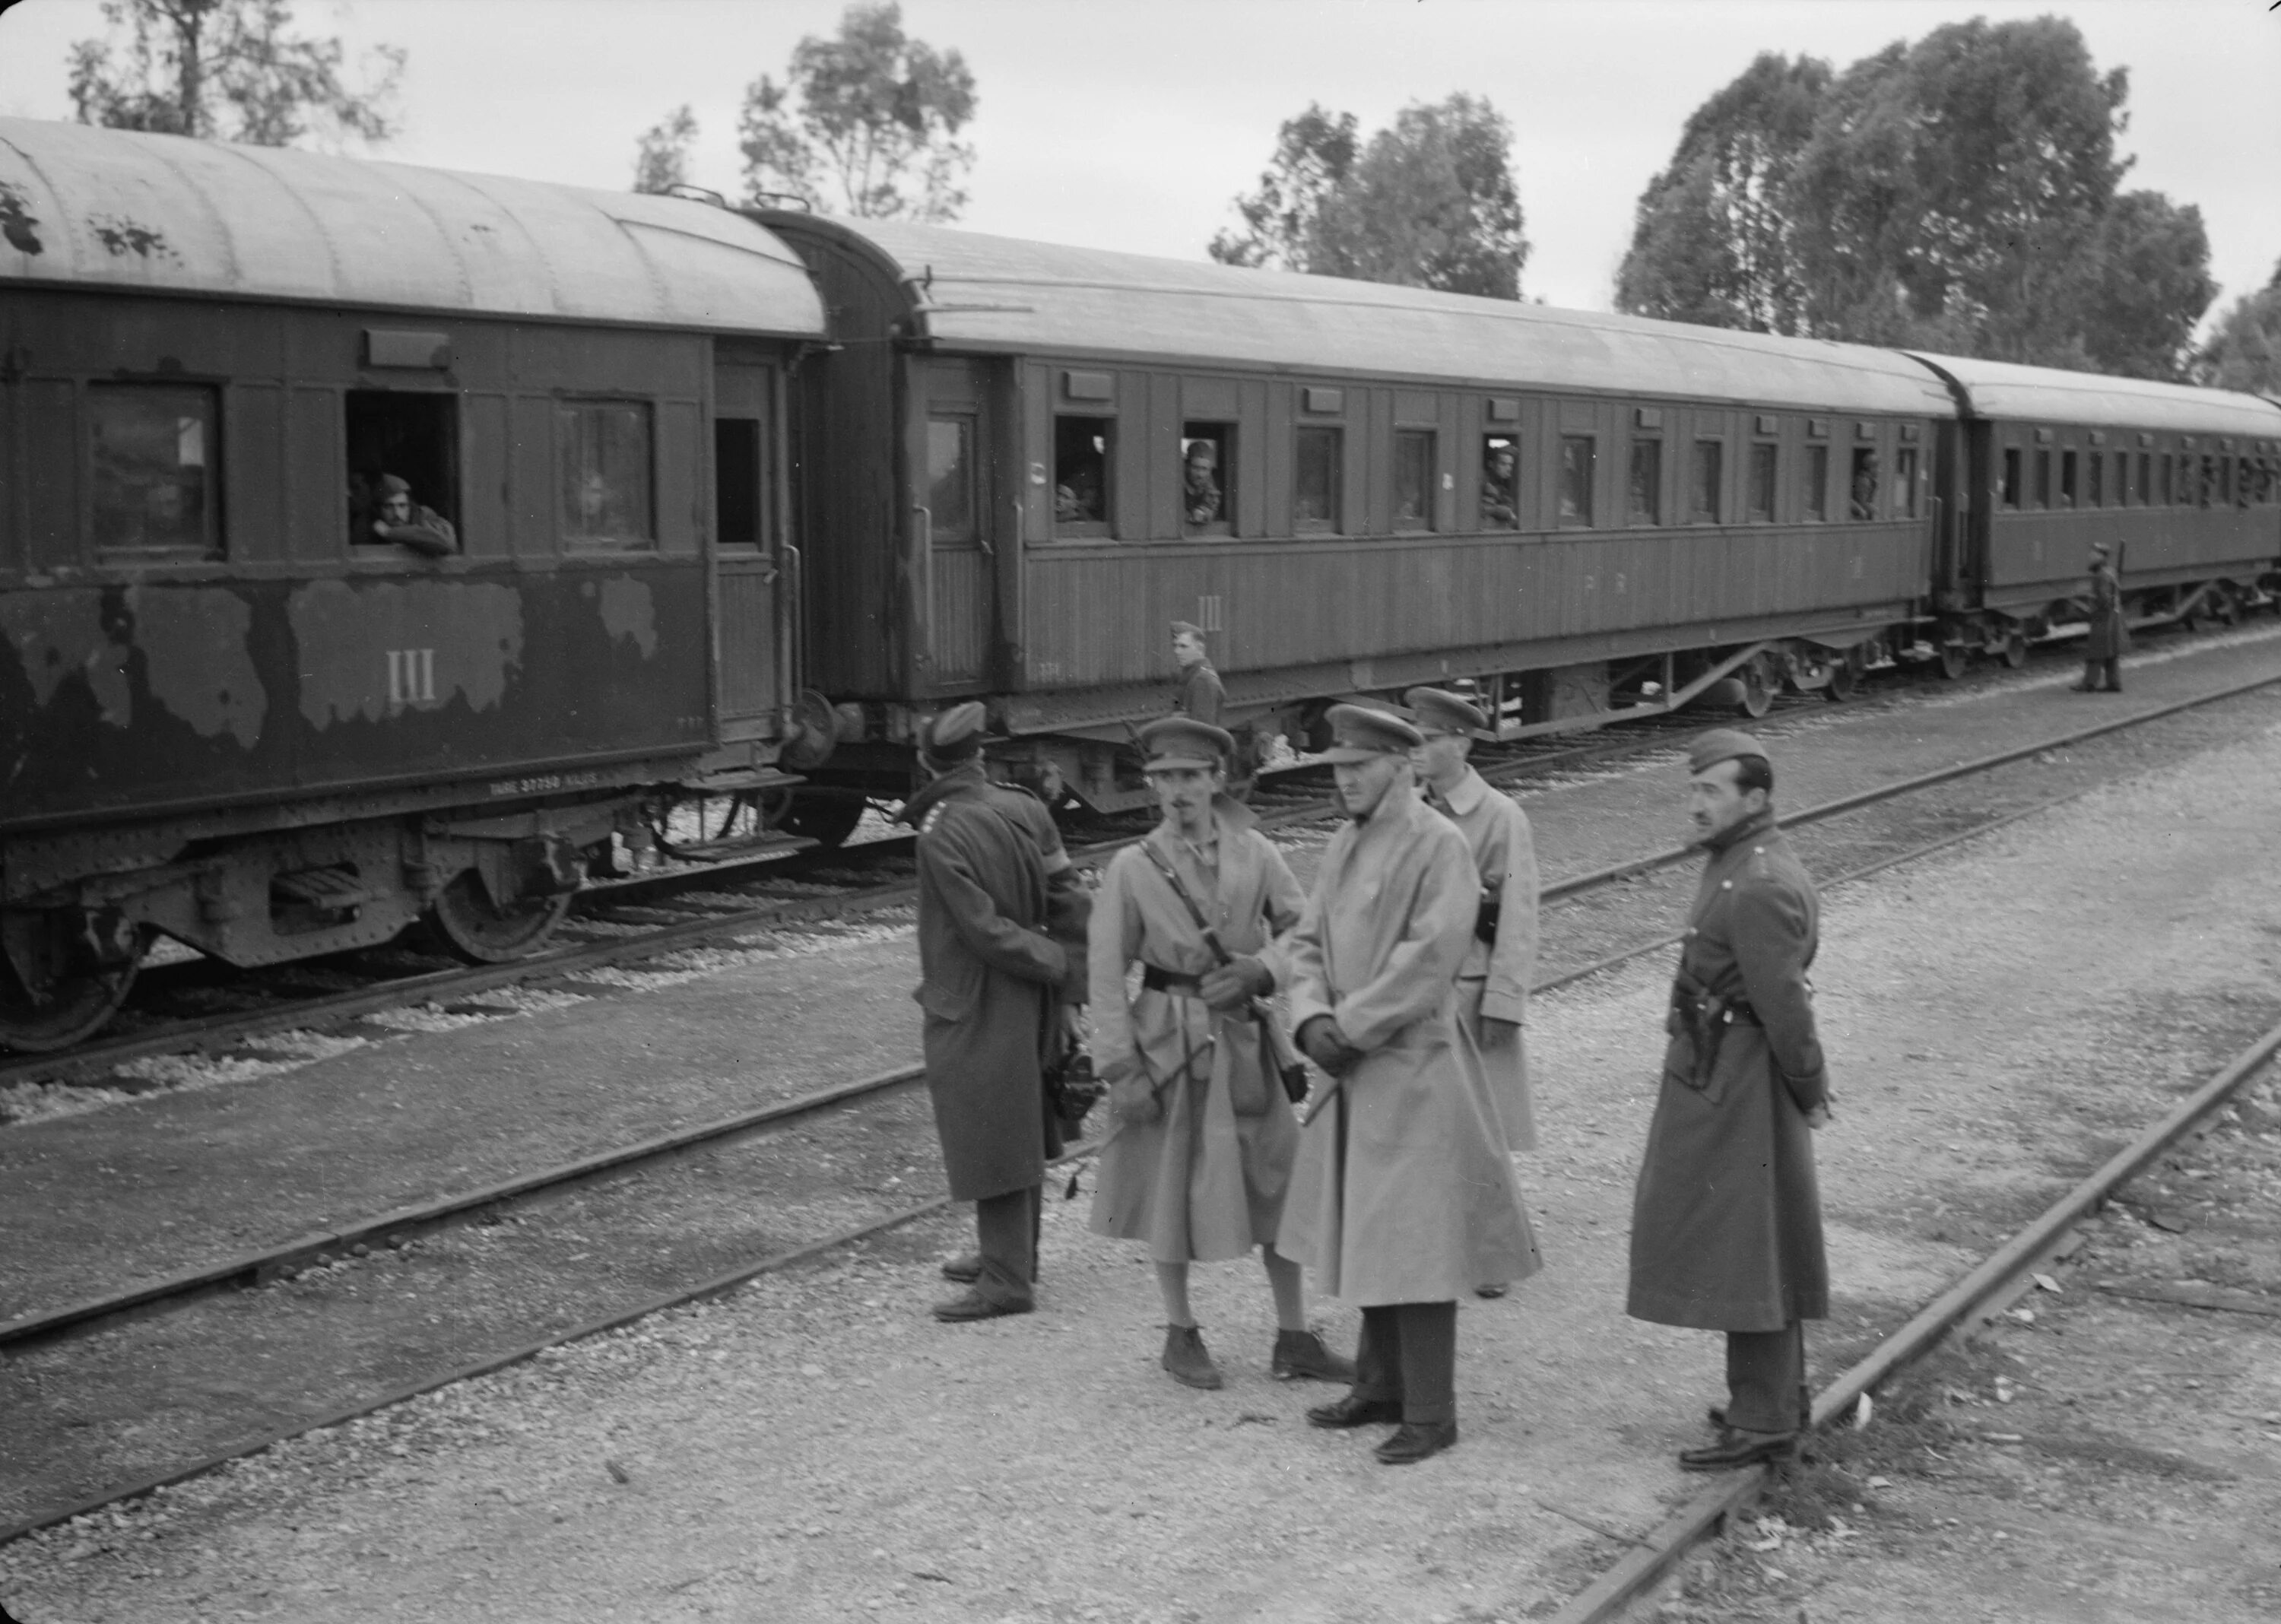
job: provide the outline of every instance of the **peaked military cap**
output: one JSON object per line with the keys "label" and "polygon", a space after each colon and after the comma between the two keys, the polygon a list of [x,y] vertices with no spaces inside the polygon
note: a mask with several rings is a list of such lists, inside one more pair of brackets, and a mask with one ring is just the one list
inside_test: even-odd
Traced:
{"label": "peaked military cap", "polygon": [[1181,621],[1175,621],[1171,623],[1171,630],[1175,634],[1185,634],[1202,639],[1205,635],[1202,628],[1191,623]]}
{"label": "peaked military cap", "polygon": [[946,762],[967,761],[979,753],[987,714],[981,702],[966,701],[936,714],[926,725],[921,736],[921,748],[935,761]]}
{"label": "peaked military cap", "polygon": [[1690,747],[1688,764],[1690,776],[1699,774],[1725,761],[1751,757],[1770,761],[1767,751],[1754,737],[1737,730],[1720,729],[1705,732],[1697,738]]}
{"label": "peaked military cap", "polygon": [[1487,730],[1487,715],[1475,705],[1458,693],[1422,686],[1407,690],[1403,698],[1421,728],[1429,727],[1442,731],[1481,737]]}
{"label": "peaked military cap", "polygon": [[1335,764],[1360,762],[1384,754],[1406,755],[1409,750],[1424,743],[1423,736],[1409,719],[1391,708],[1359,703],[1342,703],[1330,708],[1326,717],[1333,730],[1333,746],[1320,759]]}
{"label": "peaked military cap", "polygon": [[1233,752],[1234,744],[1232,735],[1218,727],[1185,715],[1171,715],[1153,721],[1140,728],[1138,738],[1148,755],[1145,770],[1223,768]]}

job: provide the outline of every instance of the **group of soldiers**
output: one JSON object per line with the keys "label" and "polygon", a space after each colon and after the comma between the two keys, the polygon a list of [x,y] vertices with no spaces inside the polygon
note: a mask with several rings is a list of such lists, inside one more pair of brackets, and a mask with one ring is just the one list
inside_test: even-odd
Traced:
{"label": "group of soldiers", "polygon": [[[1421,1461],[1458,1442],[1455,1367],[1459,1301],[1499,1296],[1543,1266],[1512,1154],[1536,1148],[1525,1033],[1538,932],[1536,864],[1527,816],[1467,762],[1489,719],[1464,694],[1418,687],[1399,705],[1365,700],[1331,708],[1329,762],[1347,821],[1332,838],[1310,893],[1227,787],[1235,741],[1208,715],[1174,714],[1139,730],[1162,821],[1110,862],[1094,895],[1080,885],[1044,807],[982,770],[983,708],[960,704],[934,716],[920,741],[929,781],[901,813],[916,829],[925,1063],[953,1197],[976,1203],[978,1249],[943,1266],[966,1289],[933,1308],[946,1322],[1024,1313],[1034,1307],[1040,1184],[1063,1141],[1045,1087],[1089,1005],[1091,1063],[1107,1085],[1110,1132],[1101,1151],[1091,1228],[1148,1247],[1164,1311],[1164,1368],[1179,1383],[1211,1389],[1224,1381],[1188,1303],[1190,1265],[1259,1252],[1276,1310],[1273,1376],[1346,1383],[1346,1394],[1306,1413],[1318,1427],[1393,1427],[1375,1452],[1388,1465]],[[1802,1322],[1827,1313],[1827,1280],[1811,1133],[1829,1120],[1828,1085],[1805,977],[1816,947],[1816,893],[1775,824],[1767,753],[1750,736],[1723,729],[1698,739],[1689,760],[1689,818],[1707,857],[1674,982],[1663,1075],[1635,1190],[1628,1311],[1637,1319],[1727,1333],[1728,1400],[1711,1411],[1713,1442],[1680,1457],[1689,1469],[1717,1470],[1789,1455],[1805,1425]],[[1327,1349],[1307,1317],[1302,1275],[1362,1311],[1353,1358]],[[1202,648],[1202,633],[1181,624],[1182,653]]]}

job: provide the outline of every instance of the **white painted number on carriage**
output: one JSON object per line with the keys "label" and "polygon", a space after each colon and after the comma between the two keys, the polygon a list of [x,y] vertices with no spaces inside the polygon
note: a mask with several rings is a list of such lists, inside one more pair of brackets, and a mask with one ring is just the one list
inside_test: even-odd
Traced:
{"label": "white painted number on carriage", "polygon": [[391,706],[430,702],[436,700],[434,648],[388,649],[388,699]]}
{"label": "white painted number on carriage", "polygon": [[1225,630],[1221,597],[1218,595],[1208,595],[1198,598],[1197,624],[1207,633]]}

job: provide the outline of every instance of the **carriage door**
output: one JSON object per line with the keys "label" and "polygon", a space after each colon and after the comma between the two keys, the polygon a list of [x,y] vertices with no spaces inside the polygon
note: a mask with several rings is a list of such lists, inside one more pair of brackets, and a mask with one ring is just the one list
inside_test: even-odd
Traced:
{"label": "carriage door", "polygon": [[934,695],[977,691],[987,685],[989,659],[996,637],[996,551],[1001,540],[992,494],[992,436],[983,367],[969,362],[932,360],[923,363],[924,406],[914,514],[924,576],[926,667],[922,673],[923,686]]}
{"label": "carriage door", "polygon": [[776,542],[775,369],[764,364],[739,361],[716,354],[715,371],[714,467],[715,535],[715,645],[719,658],[718,712],[721,736],[725,742],[764,736],[783,700],[779,600],[782,585]]}

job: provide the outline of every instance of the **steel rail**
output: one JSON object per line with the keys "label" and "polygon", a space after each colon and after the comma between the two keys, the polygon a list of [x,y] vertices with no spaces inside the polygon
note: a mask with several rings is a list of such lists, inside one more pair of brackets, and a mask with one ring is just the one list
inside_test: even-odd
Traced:
{"label": "steel rail", "polygon": [[[1935,1303],[1816,1398],[1812,1418],[1817,1427],[1846,1411],[1862,1393],[1932,1346],[1976,1304],[1998,1295],[2048,1250],[2057,1235],[2211,1111],[2281,1049],[2278,1026]],[[342,1424],[456,1382],[496,1372],[543,1352],[682,1305],[723,1295],[748,1280],[916,1221],[954,1204],[947,1195],[880,1218],[433,1376],[52,1511],[0,1527],[0,1543],[206,1473],[295,1436]],[[558,1184],[671,1155],[711,1140],[725,1140],[921,1079],[923,1067],[910,1066],[612,1152],[325,1234],[317,1249],[353,1243],[350,1238],[421,1227],[453,1212],[492,1205]],[[1769,1475],[1760,1468],[1707,1489],[1646,1536],[1631,1537],[1635,1550],[1556,1615],[1556,1624],[1604,1624],[1658,1581],[1696,1544],[1757,1498]],[[0,1326],[0,1342],[49,1334],[159,1299],[160,1291],[133,1288],[109,1309],[98,1300]],[[2089,793],[2068,793],[1864,865],[1828,883],[1844,884],[1960,843]],[[1675,940],[1668,937],[1548,980],[1534,991],[1550,990]],[[205,1290],[224,1278],[218,1264],[182,1290]],[[1081,1160],[1098,1149],[1098,1143],[1071,1147],[1056,1163]],[[308,1256],[310,1237],[303,1237],[279,1262]],[[259,1257],[232,1260],[236,1276],[260,1267]]]}
{"label": "steel rail", "polygon": [[[1818,1429],[1851,1411],[1864,1395],[1937,1347],[1960,1323],[2001,1303],[2061,1242],[2068,1232],[2111,1198],[2119,1188],[2222,1106],[2281,1051],[2281,1024],[2268,1030],[2190,1095],[2072,1188],[1814,1397],[1810,1425]],[[1552,1617],[1550,1624],[1609,1624],[1671,1572],[1696,1545],[1714,1534],[1761,1495],[1777,1468],[1764,1466],[1737,1470],[1702,1490]]]}

